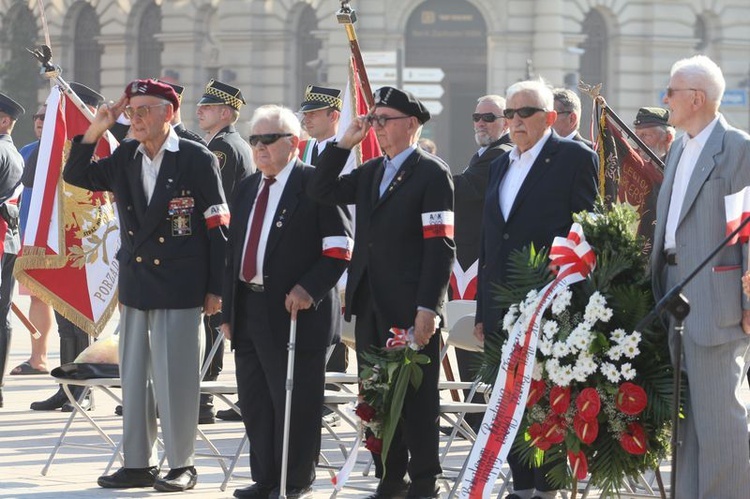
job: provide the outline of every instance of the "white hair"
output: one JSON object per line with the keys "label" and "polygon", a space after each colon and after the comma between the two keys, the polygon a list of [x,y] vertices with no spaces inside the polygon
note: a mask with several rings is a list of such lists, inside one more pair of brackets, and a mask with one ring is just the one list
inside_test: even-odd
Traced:
{"label": "white hair", "polygon": [[537,98],[538,104],[543,108],[548,111],[554,110],[554,98],[552,90],[546,83],[540,80],[528,80],[515,83],[509,87],[506,92],[506,99],[509,101],[516,93],[527,92],[534,94]]}
{"label": "white hair", "polygon": [[708,57],[704,55],[697,55],[692,57],[683,59],[674,63],[671,69],[670,76],[677,74],[687,80],[691,86],[704,91],[706,95],[707,100],[716,103],[720,103],[726,87],[726,83],[722,71],[718,65]]}
{"label": "white hair", "polygon": [[297,137],[301,135],[301,125],[299,120],[295,114],[291,109],[282,106],[274,105],[265,105],[256,109],[250,121],[250,130],[254,129],[256,124],[261,121],[266,121],[273,122],[278,125],[281,130],[286,133],[290,133]]}
{"label": "white hair", "polygon": [[477,99],[477,103],[490,102],[494,103],[499,109],[504,110],[506,107],[506,99],[499,95],[494,94],[490,94],[481,97]]}

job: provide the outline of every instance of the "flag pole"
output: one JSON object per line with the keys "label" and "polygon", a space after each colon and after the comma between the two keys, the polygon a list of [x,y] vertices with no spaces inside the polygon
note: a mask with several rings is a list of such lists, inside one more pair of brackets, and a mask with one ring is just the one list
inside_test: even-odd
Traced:
{"label": "flag pole", "polygon": [[338,22],[344,26],[349,42],[355,65],[359,78],[362,90],[368,109],[372,109],[375,105],[373,95],[362,56],[354,25],[357,20],[356,12],[349,5],[350,0],[341,0],[341,8],[336,14]]}

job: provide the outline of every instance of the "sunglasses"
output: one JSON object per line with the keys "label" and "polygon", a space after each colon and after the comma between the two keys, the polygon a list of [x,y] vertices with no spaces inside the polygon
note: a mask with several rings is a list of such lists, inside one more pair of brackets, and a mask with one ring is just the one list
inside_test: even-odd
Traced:
{"label": "sunglasses", "polygon": [[684,91],[699,91],[702,89],[692,88],[675,88],[667,87],[666,92],[667,97],[670,98],[674,95],[675,92]]}
{"label": "sunglasses", "polygon": [[486,123],[492,123],[499,119],[503,118],[503,115],[496,115],[492,113],[473,113],[472,118],[475,123],[482,121]]}
{"label": "sunglasses", "polygon": [[412,116],[405,116],[407,115],[402,116],[390,117],[383,115],[368,115],[365,119],[372,127],[376,123],[381,127],[385,127],[388,121],[409,118]]}
{"label": "sunglasses", "polygon": [[143,119],[149,115],[151,108],[154,108],[167,105],[168,103],[164,102],[166,103],[162,103],[151,105],[142,106],[135,108],[131,106],[126,106],[123,112],[127,118],[132,120],[135,116],[136,117]]}
{"label": "sunglasses", "polygon": [[271,133],[267,134],[250,135],[248,139],[250,146],[255,147],[260,143],[267,146],[272,144],[284,137],[290,137],[294,135],[291,133]]}
{"label": "sunglasses", "polygon": [[39,120],[44,121],[45,117],[45,114],[34,114],[32,117],[34,121]]}
{"label": "sunglasses", "polygon": [[503,112],[503,116],[507,119],[513,119],[516,114],[518,114],[520,118],[528,118],[537,113],[542,112],[546,112],[546,110],[542,108],[532,107],[523,107],[516,109],[506,108]]}

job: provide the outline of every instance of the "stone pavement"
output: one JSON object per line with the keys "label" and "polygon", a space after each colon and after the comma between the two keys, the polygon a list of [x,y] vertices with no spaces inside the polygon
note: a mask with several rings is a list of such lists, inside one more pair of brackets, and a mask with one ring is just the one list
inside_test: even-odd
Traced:
{"label": "stone pavement", "polygon": [[[112,454],[111,450],[63,446],[44,476],[42,471],[69,416],[60,412],[37,412],[29,410],[29,403],[49,397],[57,387],[50,376],[6,376],[3,389],[5,405],[0,411],[0,498],[72,498],[111,497],[136,498],[163,495],[150,489],[110,490],[97,487],[96,478],[103,473]],[[199,475],[197,488],[184,494],[205,498],[229,498],[236,487],[244,487],[250,483],[248,457],[245,449],[225,492],[219,489],[224,477],[217,458],[198,457],[195,464]],[[222,422],[217,420],[217,424],[200,426],[222,454],[234,454],[244,433],[241,422]],[[113,414],[116,402],[100,391],[95,394],[95,409],[88,413],[116,443],[121,434],[121,418]],[[14,331],[9,369],[27,359],[30,352],[30,336],[14,315],[13,320]],[[78,414],[66,439],[67,444],[104,444],[104,439]],[[372,474],[363,477],[364,464],[359,464],[349,482],[358,489],[348,487],[337,495],[342,498],[361,498],[368,494],[361,489],[373,489],[377,483]],[[329,471],[320,467],[314,485],[316,498],[330,497],[333,491]],[[330,436],[323,435],[323,456],[337,468],[343,463],[342,454]],[[446,467],[460,468],[470,446],[464,441],[458,441],[449,455]],[[348,446],[354,441],[355,429],[343,422],[336,430]],[[54,331],[49,340],[51,368],[58,364],[58,336]],[[225,356],[225,370],[219,379],[232,380],[234,375],[233,355]],[[17,297],[16,304],[24,311],[28,311],[28,297]],[[118,320],[115,316],[102,335],[111,334]],[[204,454],[209,448],[199,440],[195,450]],[[668,465],[662,466],[665,483],[669,481]],[[750,403],[750,391],[744,388],[742,396]],[[363,449],[359,459],[368,454]],[[225,407],[218,401],[218,409]],[[588,497],[598,497],[595,492]],[[113,469],[120,466],[116,461]],[[631,495],[621,497],[644,497]]]}

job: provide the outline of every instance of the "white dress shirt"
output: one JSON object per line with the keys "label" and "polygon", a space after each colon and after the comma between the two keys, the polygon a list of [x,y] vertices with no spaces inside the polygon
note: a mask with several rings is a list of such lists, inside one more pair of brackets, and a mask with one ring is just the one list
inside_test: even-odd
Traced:
{"label": "white dress shirt", "polygon": [[137,148],[136,153],[142,153],[142,161],[141,178],[147,202],[149,204],[153,194],[165,151],[175,152],[179,151],[179,138],[173,128],[170,127],[168,136],[153,159],[149,158],[144,147],[141,143]]}
{"label": "white dress shirt", "polygon": [[514,146],[510,153],[509,160],[509,165],[506,173],[499,186],[499,198],[501,211],[505,219],[507,220],[517,195],[525,179],[545,144],[551,135],[551,129],[548,128],[538,142],[530,149],[521,154],[517,146]]}

